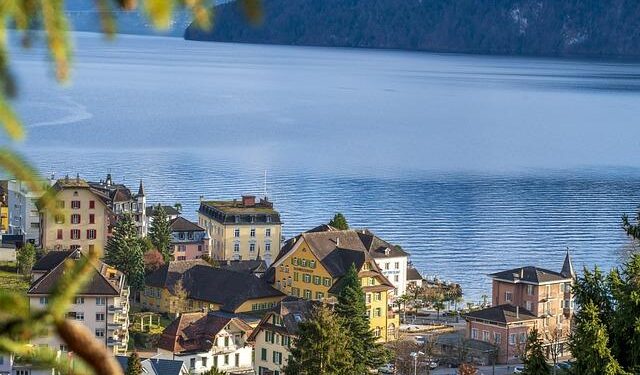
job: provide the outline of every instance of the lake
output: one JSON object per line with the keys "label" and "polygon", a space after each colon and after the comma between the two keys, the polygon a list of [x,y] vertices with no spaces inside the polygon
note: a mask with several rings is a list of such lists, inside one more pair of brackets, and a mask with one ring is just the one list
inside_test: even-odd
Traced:
{"label": "lake", "polygon": [[268,171],[266,189],[283,218],[286,238],[329,220],[337,210],[344,213],[353,227],[366,227],[411,252],[414,264],[425,274],[461,283],[468,301],[490,292],[488,273],[522,265],[535,265],[560,270],[565,249],[570,248],[577,268],[598,264],[606,269],[618,265],[632,245],[619,227],[622,213],[634,214],[640,200],[639,116],[640,64],[629,62],[478,56],[390,51],[187,42],[178,38],[123,36],[111,43],[94,34],[76,33],[73,81],[63,88],[55,84],[45,52],[39,44],[27,51],[13,48],[14,68],[21,90],[15,105],[27,124],[29,137],[20,147],[43,173],[99,179],[108,173],[134,187],[143,178],[150,202],[182,203],[186,216],[195,220],[199,197],[233,199],[244,193],[264,194],[264,171]]}

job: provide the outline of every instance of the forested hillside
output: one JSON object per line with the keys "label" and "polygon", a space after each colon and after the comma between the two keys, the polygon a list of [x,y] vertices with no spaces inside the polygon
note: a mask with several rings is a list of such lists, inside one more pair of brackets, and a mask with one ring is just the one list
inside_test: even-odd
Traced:
{"label": "forested hillside", "polygon": [[640,1],[635,0],[323,0],[263,0],[265,21],[260,27],[249,26],[235,2],[216,6],[216,28],[208,33],[189,27],[185,33],[186,39],[234,42],[266,43],[300,45],[364,47],[495,54],[606,56],[640,57]]}

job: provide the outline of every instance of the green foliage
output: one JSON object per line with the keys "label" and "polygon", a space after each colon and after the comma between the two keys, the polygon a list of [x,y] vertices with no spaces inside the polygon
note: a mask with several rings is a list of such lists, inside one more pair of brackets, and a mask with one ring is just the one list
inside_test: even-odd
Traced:
{"label": "green foliage", "polygon": [[615,269],[611,271],[608,278],[612,297],[615,302],[615,314],[613,315],[611,331],[611,341],[613,353],[623,367],[629,371],[635,373],[640,373],[640,254],[633,254],[620,270]]}
{"label": "green foliage", "polygon": [[214,367],[203,373],[203,375],[226,375],[227,373]]}
{"label": "green foliage", "polygon": [[349,226],[347,221],[345,217],[342,213],[336,213],[333,218],[333,219],[329,221],[328,225],[340,230],[348,230]]}
{"label": "green foliage", "polygon": [[621,375],[628,374],[622,368],[612,354],[608,344],[608,334],[604,325],[600,319],[598,309],[591,301],[585,303],[575,317],[575,324],[569,345],[572,353],[575,359],[575,362],[572,368],[572,373],[576,375]]}
{"label": "green foliage", "polygon": [[154,210],[153,220],[149,232],[149,237],[155,248],[162,253],[165,262],[168,262],[171,258],[170,249],[171,237],[171,233],[169,219],[164,209],[160,204]]}
{"label": "green foliage", "polygon": [[290,358],[283,372],[287,375],[350,375],[353,364],[349,349],[350,341],[344,329],[340,318],[324,306],[316,307],[309,318],[299,324],[298,337],[294,340]]}
{"label": "green foliage", "polygon": [[16,258],[19,271],[24,275],[27,276],[29,275],[34,264],[36,259],[36,251],[35,247],[32,243],[28,242],[22,248],[17,250]]}
{"label": "green foliage", "polygon": [[127,365],[127,369],[125,373],[125,375],[142,375],[143,371],[142,365],[139,357],[137,353],[137,352],[134,351],[128,358]]}
{"label": "green foliage", "polygon": [[366,306],[365,297],[355,265],[352,264],[348,271],[343,277],[341,281],[342,287],[338,296],[335,311],[340,318],[349,341],[348,349],[353,360],[353,366],[352,373],[358,375],[368,374],[369,369],[376,369],[387,361],[388,354],[382,345],[376,342],[376,338],[373,333],[370,327],[370,322]]}
{"label": "green foliage", "polygon": [[523,356],[524,371],[523,372],[524,375],[549,375],[549,366],[546,361],[546,357],[544,353],[542,340],[539,335],[538,331],[534,328],[529,333],[525,346]]}
{"label": "green foliage", "polygon": [[113,231],[113,235],[109,238],[106,248],[105,261],[125,274],[129,285],[136,290],[142,290],[144,283],[145,269],[143,252],[141,248],[137,230],[131,214],[125,213],[117,222]]}

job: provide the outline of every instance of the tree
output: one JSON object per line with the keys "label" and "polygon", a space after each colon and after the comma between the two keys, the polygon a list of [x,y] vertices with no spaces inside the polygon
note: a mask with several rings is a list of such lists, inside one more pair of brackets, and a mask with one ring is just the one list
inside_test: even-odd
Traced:
{"label": "tree", "polygon": [[160,268],[165,263],[163,257],[161,253],[155,249],[153,249],[144,253],[144,261],[145,273],[150,273]]}
{"label": "tree", "polygon": [[112,235],[107,242],[105,260],[109,264],[124,273],[130,286],[137,290],[141,290],[144,286],[144,278],[145,274],[144,257],[140,244],[140,240],[132,217],[130,213],[126,213],[117,221]]}
{"label": "tree", "polygon": [[128,358],[127,365],[127,369],[125,373],[125,375],[142,375],[143,373],[142,365],[139,357],[137,353],[137,352],[134,351]]}
{"label": "tree", "polygon": [[640,289],[640,254],[632,254],[629,260],[619,270],[615,269],[611,271],[608,278],[609,286],[615,306],[615,312],[610,326],[609,337],[613,354],[624,368],[633,373],[640,373],[640,320],[640,297],[638,293]]}
{"label": "tree", "polygon": [[370,322],[365,301],[365,295],[360,282],[359,275],[353,263],[341,280],[342,288],[339,292],[335,309],[336,314],[343,319],[341,321],[347,334],[349,341],[348,349],[353,360],[354,364],[354,374],[368,374],[369,369],[376,369],[387,361],[387,353],[383,346],[377,342],[376,338],[370,327]]}
{"label": "tree", "polygon": [[182,213],[182,204],[178,202],[177,201],[174,205],[174,207],[178,213]]}
{"label": "tree", "polygon": [[458,375],[478,375],[478,368],[469,363],[464,363],[459,366],[458,371]]}
{"label": "tree", "polygon": [[164,208],[159,204],[154,210],[153,220],[149,232],[149,237],[156,249],[162,253],[165,262],[168,262],[171,258],[170,250],[171,238],[171,232],[169,219]]}
{"label": "tree", "polygon": [[353,363],[348,346],[350,341],[344,329],[340,318],[325,306],[318,306],[312,312],[308,319],[300,323],[298,327],[298,336],[294,340],[288,363],[284,369],[285,375],[339,375],[352,374],[351,370]]}
{"label": "tree", "polygon": [[186,311],[187,307],[188,295],[186,290],[184,287],[182,279],[179,279],[174,286],[173,300],[174,310],[177,316]]}
{"label": "tree", "polygon": [[572,373],[576,375],[621,375],[628,374],[622,368],[612,354],[609,345],[609,341],[608,334],[604,325],[600,319],[596,305],[593,302],[589,301],[583,305],[575,317],[575,324],[569,345],[572,353],[575,359],[575,363],[572,367]]}
{"label": "tree", "polygon": [[529,332],[524,349],[523,360],[524,369],[523,374],[528,375],[549,375],[549,369],[543,349],[543,344],[538,331],[534,328]]}
{"label": "tree", "polygon": [[29,275],[34,264],[36,259],[36,251],[35,247],[31,242],[27,242],[24,246],[17,251],[16,259],[18,268],[21,273],[26,276]]}
{"label": "tree", "polygon": [[329,221],[328,225],[340,230],[348,230],[349,226],[345,217],[343,214],[338,212],[334,215],[333,219]]}
{"label": "tree", "polygon": [[217,367],[213,367],[201,374],[203,375],[226,375],[227,373],[223,371],[216,368]]}

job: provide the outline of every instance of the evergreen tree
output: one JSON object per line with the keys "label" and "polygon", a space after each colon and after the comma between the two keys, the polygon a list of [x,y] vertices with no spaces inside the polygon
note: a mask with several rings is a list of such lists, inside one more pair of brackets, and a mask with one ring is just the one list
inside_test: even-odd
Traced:
{"label": "evergreen tree", "polygon": [[144,276],[145,272],[144,263],[144,257],[137,231],[131,214],[125,213],[117,222],[112,235],[107,242],[105,260],[109,264],[113,266],[126,275],[129,286],[140,291],[144,286]]}
{"label": "evergreen tree", "polygon": [[336,213],[333,218],[333,219],[329,221],[328,225],[340,230],[348,230],[349,226],[347,221],[345,217],[342,213]]}
{"label": "evergreen tree", "polygon": [[342,322],[349,341],[348,349],[352,358],[354,363],[353,374],[360,375],[368,374],[369,369],[376,369],[386,362],[388,354],[382,345],[376,342],[376,338],[370,327],[370,322],[366,307],[365,298],[365,294],[362,288],[358,273],[353,263],[341,280],[342,288],[338,296],[335,310],[337,315],[342,318]]}
{"label": "evergreen tree", "polygon": [[17,252],[16,259],[18,268],[21,273],[26,276],[30,273],[36,259],[36,251],[35,247],[32,243],[28,242],[21,248]]}
{"label": "evergreen tree", "polygon": [[153,220],[149,230],[149,238],[157,250],[161,252],[165,261],[166,262],[170,261],[171,257],[170,251],[171,235],[170,222],[165,210],[160,204],[154,210]]}
{"label": "evergreen tree", "polygon": [[284,369],[284,374],[289,375],[344,375],[351,374],[352,360],[348,349],[349,341],[338,317],[325,306],[318,306],[306,320],[298,324],[298,337],[294,339],[293,346],[287,365]]}
{"label": "evergreen tree", "polygon": [[608,345],[609,343],[608,334],[604,325],[600,319],[597,308],[590,300],[583,305],[575,317],[575,323],[569,344],[572,353],[575,359],[575,363],[572,367],[572,374],[577,375],[625,375],[629,373],[624,371],[612,354]]}
{"label": "evergreen tree", "polygon": [[127,369],[125,373],[125,375],[142,375],[143,371],[140,359],[137,353],[137,352],[134,351],[128,358],[127,365]]}
{"label": "evergreen tree", "polygon": [[524,368],[523,375],[549,375],[549,365],[547,364],[545,355],[543,349],[543,344],[538,332],[535,328],[530,331],[525,345],[523,359]]}

